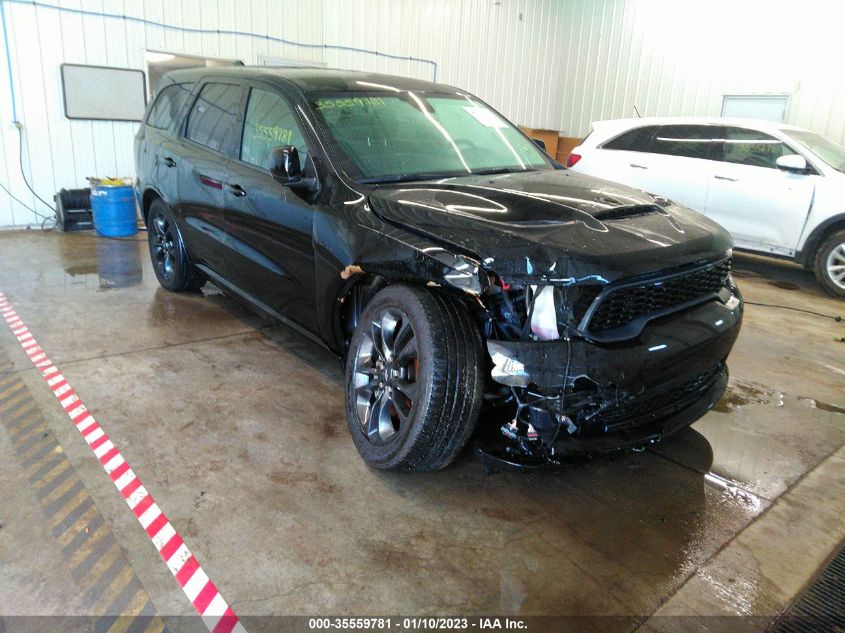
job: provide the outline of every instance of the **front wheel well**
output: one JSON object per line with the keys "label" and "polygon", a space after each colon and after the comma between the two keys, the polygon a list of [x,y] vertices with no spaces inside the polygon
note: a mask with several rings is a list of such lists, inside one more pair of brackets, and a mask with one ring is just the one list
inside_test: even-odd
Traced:
{"label": "front wheel well", "polygon": [[142,196],[142,216],[145,227],[147,227],[148,223],[149,210],[153,202],[157,199],[164,200],[154,189],[146,189]]}
{"label": "front wheel well", "polygon": [[435,287],[422,281],[413,281],[405,279],[392,279],[380,275],[361,273],[354,276],[342,287],[337,299],[334,322],[335,326],[335,333],[344,357],[356,328],[360,317],[370,300],[379,292],[390,285],[401,284],[409,286],[415,286],[448,295],[466,306],[469,312],[472,305],[468,299],[459,292],[443,287]]}
{"label": "front wheel well", "polygon": [[815,261],[817,251],[830,235],[838,231],[845,229],[845,212],[830,218],[825,222],[816,227],[807,239],[803,248],[796,259],[804,268],[809,270],[813,268]]}
{"label": "front wheel well", "polygon": [[354,276],[342,287],[337,299],[337,307],[334,320],[337,340],[341,343],[341,347],[344,357],[348,348],[352,335],[357,327],[358,321],[365,307],[378,291],[389,285],[389,281],[383,277],[377,275],[359,274]]}

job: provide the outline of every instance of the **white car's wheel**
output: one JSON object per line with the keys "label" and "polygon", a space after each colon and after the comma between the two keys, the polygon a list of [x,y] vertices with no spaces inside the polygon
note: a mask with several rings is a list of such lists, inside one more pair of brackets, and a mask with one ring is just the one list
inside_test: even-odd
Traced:
{"label": "white car's wheel", "polygon": [[845,230],[834,233],[827,237],[818,250],[815,261],[815,274],[820,284],[832,295],[845,298]]}

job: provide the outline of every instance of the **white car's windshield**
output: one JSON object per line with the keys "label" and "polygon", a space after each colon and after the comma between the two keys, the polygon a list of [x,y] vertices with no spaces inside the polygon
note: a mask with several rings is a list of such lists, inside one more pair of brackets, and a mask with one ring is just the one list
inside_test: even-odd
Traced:
{"label": "white car's windshield", "polygon": [[809,149],[826,163],[838,171],[845,173],[845,148],[838,144],[814,132],[789,130],[783,130],[784,133],[801,143]]}
{"label": "white car's windshield", "polygon": [[553,169],[552,165],[534,144],[509,123],[483,104],[465,95],[416,93],[411,91],[381,92],[345,92],[341,94],[317,93],[310,95],[310,102],[324,122],[331,143],[342,164],[343,169],[359,182],[389,182],[502,172]]}

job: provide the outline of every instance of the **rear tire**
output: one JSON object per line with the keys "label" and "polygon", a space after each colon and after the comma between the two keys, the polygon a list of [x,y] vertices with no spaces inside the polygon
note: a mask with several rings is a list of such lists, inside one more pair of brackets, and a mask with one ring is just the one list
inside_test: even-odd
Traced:
{"label": "rear tire", "polygon": [[156,199],[151,204],[148,216],[148,242],[151,259],[156,276],[161,286],[169,290],[178,292],[198,289],[205,284],[207,278],[190,261],[185,246],[171,210],[161,199]]}
{"label": "rear tire", "polygon": [[845,298],[845,230],[840,230],[828,236],[821,245],[817,251],[814,263],[814,268],[816,277],[821,286],[830,294],[837,297]]}
{"label": "rear tire", "polygon": [[347,383],[346,409],[349,429],[358,451],[369,466],[383,470],[428,471],[440,469],[454,460],[473,433],[483,397],[483,348],[479,329],[473,325],[466,310],[455,299],[421,288],[397,285],[381,290],[366,306],[350,343],[346,369]]}

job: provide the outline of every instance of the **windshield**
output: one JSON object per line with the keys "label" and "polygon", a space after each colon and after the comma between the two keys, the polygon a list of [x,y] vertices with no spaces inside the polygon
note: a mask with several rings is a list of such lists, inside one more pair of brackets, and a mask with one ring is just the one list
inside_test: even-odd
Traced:
{"label": "windshield", "polygon": [[801,143],[805,146],[826,163],[838,171],[845,173],[845,148],[838,144],[814,132],[789,130],[783,130],[784,133]]}
{"label": "windshield", "polygon": [[427,94],[404,91],[389,93],[382,92],[346,92],[335,95],[320,93],[310,95],[309,100],[328,130],[332,144],[345,172],[358,182],[369,183],[430,179],[473,174],[554,169],[535,144],[484,104],[460,94]]}

